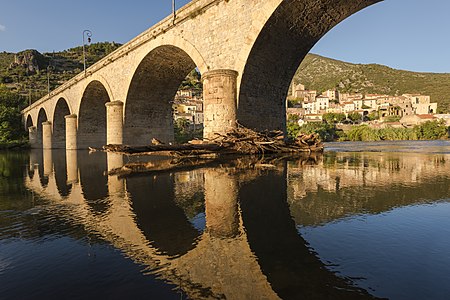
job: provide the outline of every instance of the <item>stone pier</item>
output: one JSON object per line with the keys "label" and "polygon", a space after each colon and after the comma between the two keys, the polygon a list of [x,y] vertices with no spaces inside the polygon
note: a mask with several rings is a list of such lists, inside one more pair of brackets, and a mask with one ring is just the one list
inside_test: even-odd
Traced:
{"label": "stone pier", "polygon": [[237,82],[238,72],[226,69],[207,71],[202,77],[204,92],[203,90],[204,100],[204,139],[213,139],[217,137],[215,133],[224,134],[236,128],[237,102]]}
{"label": "stone pier", "polygon": [[107,145],[111,144],[120,145],[123,143],[123,109],[124,103],[121,101],[114,101],[104,104],[106,105],[107,125]]}
{"label": "stone pier", "polygon": [[66,149],[69,150],[75,150],[78,148],[77,145],[77,115],[73,114],[65,116],[66,128]]}
{"label": "stone pier", "polygon": [[32,126],[28,128],[29,140],[30,145],[32,149],[38,148],[39,142],[38,144],[37,128],[34,126]]}
{"label": "stone pier", "polygon": [[42,138],[42,148],[45,149],[52,149],[52,123],[48,121],[42,123],[42,133],[43,131]]}

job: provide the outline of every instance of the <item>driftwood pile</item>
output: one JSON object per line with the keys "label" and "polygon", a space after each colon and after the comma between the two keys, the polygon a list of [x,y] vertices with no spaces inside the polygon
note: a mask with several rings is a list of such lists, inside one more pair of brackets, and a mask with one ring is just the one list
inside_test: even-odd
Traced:
{"label": "driftwood pile", "polygon": [[231,155],[257,155],[274,154],[312,152],[319,152],[323,151],[323,145],[316,134],[301,134],[294,140],[286,140],[282,131],[273,131],[257,132],[241,126],[224,135],[218,135],[214,140],[206,141],[194,140],[186,144],[176,145],[171,145],[161,144],[135,147],[123,145],[110,145],[104,146],[102,150],[109,152],[116,152],[131,155],[141,155],[145,154],[152,155],[156,154],[161,155],[166,155],[178,157],[194,157],[213,158],[218,156]]}
{"label": "driftwood pile", "polygon": [[217,138],[211,141],[214,143],[240,154],[273,154],[284,153],[307,152],[323,151],[323,146],[317,135],[313,134],[307,135],[301,134],[294,140],[286,140],[283,131],[271,131],[257,132],[239,125],[237,128],[224,135],[217,134]]}

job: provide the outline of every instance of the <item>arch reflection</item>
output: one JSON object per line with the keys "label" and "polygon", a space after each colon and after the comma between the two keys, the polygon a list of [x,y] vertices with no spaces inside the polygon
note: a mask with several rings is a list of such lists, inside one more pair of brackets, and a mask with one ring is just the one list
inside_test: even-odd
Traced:
{"label": "arch reflection", "polygon": [[158,252],[172,256],[182,256],[195,247],[195,242],[200,234],[188,220],[182,208],[177,205],[174,200],[174,182],[172,174],[164,174],[152,177],[136,177],[127,179],[127,190],[131,198],[132,207],[133,211],[136,216],[136,225],[143,233],[147,238],[151,245],[159,250]]}

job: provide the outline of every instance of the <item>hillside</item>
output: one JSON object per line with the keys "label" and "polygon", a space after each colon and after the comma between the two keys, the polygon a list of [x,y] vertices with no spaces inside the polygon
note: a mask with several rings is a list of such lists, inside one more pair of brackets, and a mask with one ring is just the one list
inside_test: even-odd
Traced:
{"label": "hillside", "polygon": [[406,93],[420,93],[426,95],[430,95],[432,102],[438,102],[438,112],[450,112],[450,74],[446,73],[420,73],[393,69],[382,65],[372,64],[354,64],[327,58],[312,54],[308,54],[302,63],[294,77],[294,82],[303,84],[309,89],[323,91],[336,88],[342,92],[376,93],[392,95],[400,95]]}
{"label": "hillside", "polygon": [[[308,54],[302,63],[293,79],[296,84],[300,82],[310,89],[321,91],[337,88],[341,92],[377,93],[392,95],[399,95],[405,93],[419,93],[432,96],[432,102],[438,102],[439,112],[450,112],[450,74],[428,73],[419,73],[392,69],[385,66],[373,64],[366,65],[362,64],[353,64],[327,58],[312,54]],[[47,67],[50,66],[50,89],[52,90],[82,71],[83,65],[82,46],[59,52],[41,54],[35,50],[26,50],[16,54],[4,52],[0,54],[0,84],[4,84],[10,91],[26,96],[28,100],[36,101],[47,93]],[[91,65],[118,48],[121,44],[105,42],[87,46],[87,65]],[[182,84],[188,87],[192,80],[188,80]]]}
{"label": "hillside", "polygon": [[[33,102],[37,100],[46,94],[48,84],[47,71],[49,71],[50,85],[50,90],[54,89],[82,71],[83,67],[83,56],[82,47],[76,47],[61,52],[47,53],[42,54],[35,50],[27,50],[17,53],[0,53],[0,83],[6,86],[10,91],[26,97]],[[104,42],[89,45],[86,49],[86,59],[88,67],[93,64],[122,45],[115,43]]]}

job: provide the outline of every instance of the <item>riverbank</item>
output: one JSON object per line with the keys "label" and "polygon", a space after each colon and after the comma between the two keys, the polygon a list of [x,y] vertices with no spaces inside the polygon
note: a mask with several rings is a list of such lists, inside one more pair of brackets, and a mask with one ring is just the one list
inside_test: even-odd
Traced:
{"label": "riverbank", "polygon": [[415,126],[412,128],[398,128],[394,127],[374,128],[365,124],[361,125],[354,125],[347,129],[339,128],[339,126],[334,124],[320,123],[309,123],[302,126],[299,126],[295,123],[288,124],[288,134],[293,137],[299,134],[308,134],[317,133],[324,142],[349,141],[361,141],[365,142],[380,141],[408,141],[431,140],[445,140],[450,138],[450,128],[443,123],[438,121],[431,121]]}
{"label": "riverbank", "polygon": [[14,142],[0,143],[0,151],[9,150],[19,150],[30,149],[30,145],[29,145],[28,141],[24,141],[20,142]]}

